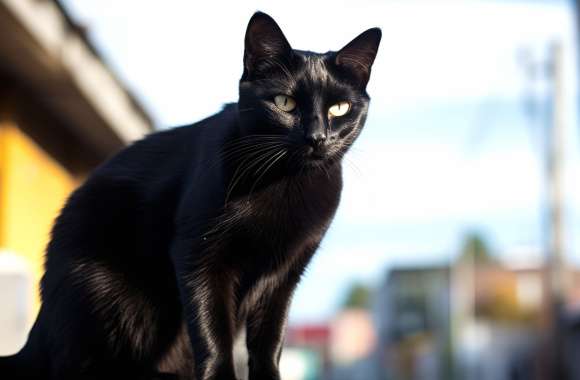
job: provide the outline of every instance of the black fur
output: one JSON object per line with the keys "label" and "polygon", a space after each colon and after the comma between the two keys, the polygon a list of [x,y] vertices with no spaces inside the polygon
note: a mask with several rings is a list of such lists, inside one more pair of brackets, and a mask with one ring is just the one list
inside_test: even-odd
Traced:
{"label": "black fur", "polygon": [[[293,291],[329,225],[338,206],[341,190],[341,158],[362,130],[370,100],[365,89],[381,35],[378,29],[369,29],[339,51],[322,54],[292,50],[275,21],[263,13],[255,13],[247,27],[239,103],[227,105],[220,113],[193,125],[156,133],[125,149],[95,171],[70,198],[56,221],[46,255],[46,272],[42,281],[42,308],[25,347],[17,356],[0,359],[1,379],[146,379],[169,378],[208,380],[235,380],[232,345],[241,330],[246,328],[250,380],[279,380],[278,368],[287,311]],[[280,94],[294,97],[297,107],[289,112],[281,111],[272,100]],[[341,100],[351,103],[351,111],[342,117],[329,117],[328,108]]]}

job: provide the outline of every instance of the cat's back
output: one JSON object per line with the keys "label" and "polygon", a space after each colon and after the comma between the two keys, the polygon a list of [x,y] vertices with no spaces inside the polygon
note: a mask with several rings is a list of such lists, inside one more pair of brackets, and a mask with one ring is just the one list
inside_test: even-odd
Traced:
{"label": "cat's back", "polygon": [[54,226],[48,254],[50,260],[51,251],[69,246],[101,247],[107,249],[115,246],[115,251],[144,252],[166,247],[171,237],[173,223],[184,185],[195,168],[203,165],[206,160],[211,160],[221,140],[227,139],[233,120],[232,106],[227,106],[222,112],[194,124],[156,132],[125,148],[95,170],[87,180],[71,195]]}
{"label": "cat's back", "polygon": [[110,204],[120,200],[125,196],[133,200],[137,198],[152,205],[163,200],[170,193],[178,193],[193,172],[214,159],[224,141],[228,139],[234,129],[236,104],[226,105],[221,112],[193,124],[173,128],[153,133],[123,149],[95,170],[73,195],[69,203],[81,198],[89,198]]}
{"label": "cat's back", "polygon": [[153,133],[123,149],[100,167],[96,169],[91,178],[109,176],[125,179],[143,180],[152,179],[157,180],[161,177],[174,176],[179,176],[193,165],[199,165],[204,158],[210,159],[221,146],[235,131],[235,125],[237,117],[237,104],[228,104],[218,113],[193,124],[167,129]]}

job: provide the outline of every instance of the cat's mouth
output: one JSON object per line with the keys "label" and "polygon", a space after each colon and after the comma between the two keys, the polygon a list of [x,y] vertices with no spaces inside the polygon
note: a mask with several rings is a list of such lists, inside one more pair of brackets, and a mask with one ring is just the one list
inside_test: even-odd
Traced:
{"label": "cat's mouth", "polygon": [[310,160],[319,161],[323,160],[327,158],[327,153],[325,149],[321,148],[317,148],[311,147],[310,146],[305,149],[305,154],[306,158]]}
{"label": "cat's mouth", "polygon": [[306,147],[304,153],[304,158],[307,162],[320,163],[323,161],[326,161],[329,157],[327,149],[321,148]]}

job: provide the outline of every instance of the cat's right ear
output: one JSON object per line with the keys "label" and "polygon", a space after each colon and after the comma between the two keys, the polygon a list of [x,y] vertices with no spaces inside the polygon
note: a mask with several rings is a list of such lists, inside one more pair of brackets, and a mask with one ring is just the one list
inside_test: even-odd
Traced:
{"label": "cat's right ear", "polygon": [[262,62],[277,62],[282,64],[286,63],[292,53],[292,49],[277,23],[267,14],[260,12],[256,12],[251,18],[248,24],[245,36],[244,67],[244,78],[256,71]]}

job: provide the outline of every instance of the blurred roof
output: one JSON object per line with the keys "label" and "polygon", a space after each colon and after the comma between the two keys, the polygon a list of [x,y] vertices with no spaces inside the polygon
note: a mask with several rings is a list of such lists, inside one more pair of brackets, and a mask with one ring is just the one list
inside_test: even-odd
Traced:
{"label": "blurred roof", "polygon": [[142,106],[107,65],[95,47],[88,39],[82,28],[74,22],[60,2],[51,0],[0,0],[0,67],[1,95],[7,99],[25,99],[40,105],[47,110],[85,144],[103,158],[130,142],[140,138],[153,129],[153,122]]}
{"label": "blurred roof", "polygon": [[287,337],[286,335],[287,344],[300,346],[301,345],[311,346],[314,345],[324,345],[330,340],[330,326],[327,324],[304,324],[302,325],[298,325],[290,326],[287,331]]}

